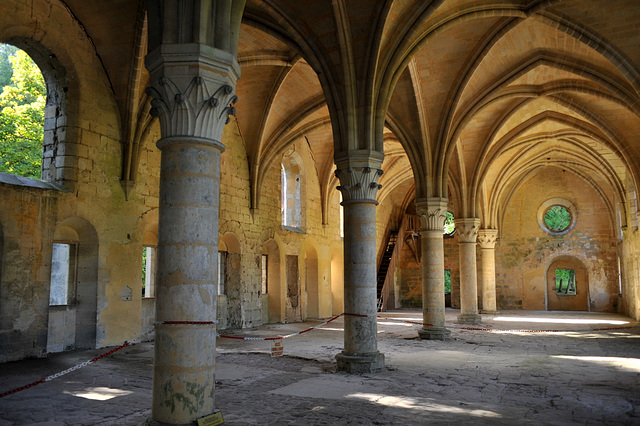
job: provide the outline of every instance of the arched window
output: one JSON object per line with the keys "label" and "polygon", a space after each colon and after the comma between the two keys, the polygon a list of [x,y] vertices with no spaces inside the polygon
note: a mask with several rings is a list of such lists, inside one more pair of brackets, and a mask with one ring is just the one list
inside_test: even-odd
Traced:
{"label": "arched window", "polygon": [[296,153],[290,155],[286,155],[281,164],[281,200],[282,226],[290,230],[301,231],[302,227],[302,194],[301,161]]}
{"label": "arched window", "polygon": [[36,64],[26,52],[8,44],[0,44],[0,171],[24,177],[41,178],[43,153],[43,127],[47,92],[44,77]]}
{"label": "arched window", "polygon": [[[0,172],[44,180],[61,184],[76,181],[77,144],[67,144],[67,99],[68,85],[65,69],[55,54],[35,40],[20,37],[7,40],[8,44],[0,44]],[[29,185],[28,181],[19,181],[23,184]],[[18,182],[10,179],[8,183]]]}

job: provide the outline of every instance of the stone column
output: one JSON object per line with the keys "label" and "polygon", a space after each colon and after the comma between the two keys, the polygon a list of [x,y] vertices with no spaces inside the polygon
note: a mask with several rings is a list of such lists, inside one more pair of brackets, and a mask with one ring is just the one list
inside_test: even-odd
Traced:
{"label": "stone column", "polygon": [[455,221],[459,244],[460,274],[460,291],[461,313],[458,317],[458,322],[464,324],[477,324],[481,322],[481,318],[478,313],[477,298],[477,272],[476,251],[477,237],[480,220],[473,218],[456,219]]}
{"label": "stone column", "polygon": [[444,340],[450,337],[450,331],[445,328],[444,260],[443,233],[443,228],[446,216],[448,200],[444,198],[429,198],[416,200],[417,212],[421,222],[422,282],[423,320],[425,324],[418,334],[421,339],[436,340]]}
{"label": "stone column", "polygon": [[495,245],[497,240],[498,232],[496,229],[483,229],[478,232],[478,240],[481,250],[482,287],[483,289],[482,296],[483,305],[482,314],[496,314],[496,299],[495,276]]}
{"label": "stone column", "polygon": [[235,102],[234,89],[240,70],[236,60],[231,54],[206,45],[193,43],[162,45],[147,56],[146,63],[151,79],[147,93],[153,97],[151,114],[159,118],[162,138],[156,143],[161,152],[156,309],[156,318],[152,418],[161,424],[188,424],[214,412],[217,290],[217,266],[220,170],[220,155],[224,148],[221,139],[224,125],[233,109],[229,104]]}
{"label": "stone column", "polygon": [[371,151],[350,151],[342,156],[336,156],[337,169],[336,174],[342,184],[337,188],[342,192],[344,213],[344,313],[353,315],[344,315],[344,351],[336,355],[338,369],[351,373],[365,373],[381,371],[384,367],[384,355],[377,350],[377,273],[376,220],[376,194],[380,186],[377,182],[382,172],[381,167],[383,154]]}

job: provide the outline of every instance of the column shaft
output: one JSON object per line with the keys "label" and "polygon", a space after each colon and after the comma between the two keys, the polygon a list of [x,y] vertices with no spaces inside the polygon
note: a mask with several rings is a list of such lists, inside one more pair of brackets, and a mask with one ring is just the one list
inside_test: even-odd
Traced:
{"label": "column shaft", "polygon": [[450,336],[450,331],[445,328],[444,263],[443,227],[447,210],[447,199],[430,199],[428,200],[417,200],[416,205],[418,214],[421,220],[421,247],[423,322],[423,328],[418,332],[420,339],[435,340],[444,340]]}
{"label": "column shaft", "polygon": [[458,323],[471,324],[476,324],[481,322],[481,318],[478,313],[477,292],[477,279],[476,242],[479,223],[479,219],[462,219],[456,221],[457,232],[459,240],[460,280],[460,300],[461,312],[458,318]]}
{"label": "column shaft", "polygon": [[156,331],[152,404],[152,420],[161,424],[189,424],[214,412],[217,287],[217,263],[220,179],[220,154],[225,148],[221,141],[224,126],[234,108],[229,104],[236,101],[234,87],[240,72],[236,59],[230,54],[201,44],[168,44],[157,48],[145,57],[151,83],[146,93],[153,96],[151,114],[159,118],[162,138],[157,144],[161,152],[156,309]]}
{"label": "column shaft", "polygon": [[481,255],[482,283],[483,291],[482,296],[483,306],[482,313],[488,314],[492,314],[496,312],[496,299],[495,276],[495,249],[491,248],[481,248]]}
{"label": "column shaft", "polygon": [[478,241],[481,251],[482,295],[482,313],[487,314],[496,314],[496,302],[495,259],[495,245],[497,238],[498,231],[494,229],[481,229],[478,234]]}
{"label": "column shaft", "polygon": [[376,202],[375,198],[378,188],[377,179],[382,173],[380,166],[382,162],[382,155],[369,151],[350,151],[336,161],[337,165],[336,174],[342,184],[337,188],[342,191],[344,214],[344,304],[345,315],[344,322],[344,351],[336,355],[338,370],[354,373],[367,373],[381,371],[384,367],[384,355],[377,351],[377,285]]}
{"label": "column shaft", "polygon": [[[186,142],[173,142],[165,139],[159,142],[162,147],[161,163],[158,260],[156,311],[156,329],[152,418],[166,423],[181,424],[214,412],[215,360],[216,330],[214,322],[216,318],[218,223],[218,211],[221,146],[209,146]],[[180,324],[180,322],[191,322],[196,324]]]}
{"label": "column shaft", "polygon": [[376,228],[375,205],[371,203],[359,203],[344,205],[344,218],[345,228],[352,232],[345,232],[344,242],[345,262],[344,270],[345,278],[344,300],[345,312],[354,314],[367,315],[367,317],[360,317],[347,315],[344,320],[345,324],[344,338],[345,344],[344,353],[355,354],[373,352],[377,351],[376,284],[377,273],[376,256]]}

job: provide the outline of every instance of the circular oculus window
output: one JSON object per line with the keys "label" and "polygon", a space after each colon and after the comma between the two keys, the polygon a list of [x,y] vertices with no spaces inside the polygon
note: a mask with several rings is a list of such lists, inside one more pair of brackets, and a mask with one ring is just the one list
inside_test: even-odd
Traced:
{"label": "circular oculus window", "polygon": [[545,225],[550,231],[555,232],[562,232],[567,230],[570,226],[572,222],[572,217],[570,212],[565,206],[559,205],[555,205],[548,208],[545,213],[543,220]]}
{"label": "circular oculus window", "polygon": [[570,201],[560,198],[554,198],[546,201],[542,204],[538,210],[537,218],[540,226],[544,231],[552,235],[564,235],[572,230],[576,223],[576,219],[575,215],[576,209]]}

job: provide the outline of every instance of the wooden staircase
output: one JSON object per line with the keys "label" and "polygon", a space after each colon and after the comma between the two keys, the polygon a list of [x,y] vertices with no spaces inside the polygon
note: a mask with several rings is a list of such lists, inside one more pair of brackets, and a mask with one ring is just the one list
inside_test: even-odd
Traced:
{"label": "wooden staircase", "polygon": [[382,310],[383,292],[384,286],[396,244],[398,235],[398,231],[391,231],[388,239],[385,251],[378,269],[377,278],[377,299],[378,311]]}

